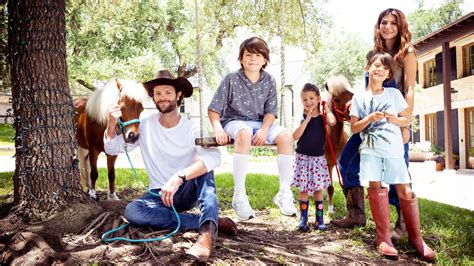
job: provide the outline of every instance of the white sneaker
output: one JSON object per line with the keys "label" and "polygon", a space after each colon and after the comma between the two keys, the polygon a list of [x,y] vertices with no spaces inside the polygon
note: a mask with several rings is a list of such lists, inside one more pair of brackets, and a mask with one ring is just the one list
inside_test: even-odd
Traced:
{"label": "white sneaker", "polygon": [[296,216],[297,211],[294,205],[294,201],[293,194],[289,192],[284,193],[278,192],[276,196],[273,198],[273,202],[280,208],[280,212],[284,215],[289,216]]}
{"label": "white sneaker", "polygon": [[238,220],[243,221],[248,220],[255,217],[256,216],[249,203],[248,198],[245,194],[244,196],[233,197],[232,206],[235,211],[237,215]]}

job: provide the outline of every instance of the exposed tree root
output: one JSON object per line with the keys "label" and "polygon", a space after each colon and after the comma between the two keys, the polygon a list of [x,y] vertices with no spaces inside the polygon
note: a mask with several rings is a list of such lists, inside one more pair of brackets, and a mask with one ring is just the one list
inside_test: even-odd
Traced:
{"label": "exposed tree root", "polygon": [[[142,263],[147,264],[186,264],[195,262],[185,255],[185,251],[197,240],[198,233],[194,231],[180,232],[165,240],[158,242],[132,244],[122,241],[115,241],[111,243],[104,243],[100,238],[102,234],[125,223],[122,216],[125,203],[119,202],[105,202],[95,206],[93,211],[79,205],[58,215],[46,223],[26,226],[20,223],[14,230],[0,232],[0,264],[88,264],[92,263],[105,264],[111,263],[124,264]],[[359,264],[380,264],[390,262],[378,255],[372,245],[373,235],[364,236],[367,241],[354,246],[350,238],[350,231],[337,229],[329,226],[329,231],[322,233],[316,231],[304,234],[295,232],[293,223],[285,217],[277,219],[263,211],[255,221],[238,223],[239,235],[233,238],[219,234],[210,262],[214,264],[250,264],[254,265],[273,264],[323,264],[327,263],[344,264],[357,262]],[[169,230],[157,231],[147,228],[129,226],[109,236],[114,237],[121,236],[132,239],[142,239],[158,237],[167,234]],[[406,254],[401,253],[399,262],[408,263],[413,262]],[[14,220],[0,220],[1,225]],[[53,234],[55,224],[60,233]],[[60,223],[69,223],[66,227]]]}

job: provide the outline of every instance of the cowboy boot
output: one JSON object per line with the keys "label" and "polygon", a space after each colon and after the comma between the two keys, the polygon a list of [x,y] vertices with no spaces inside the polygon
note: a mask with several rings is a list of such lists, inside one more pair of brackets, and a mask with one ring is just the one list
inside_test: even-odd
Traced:
{"label": "cowboy boot", "polygon": [[210,256],[213,249],[216,237],[216,228],[215,224],[211,221],[206,221],[199,229],[199,235],[197,240],[190,249],[186,250],[186,254],[200,262],[207,262]]}
{"label": "cowboy boot", "polygon": [[344,228],[352,228],[356,226],[365,226],[366,222],[365,208],[364,195],[364,191],[363,187],[356,187],[352,188],[348,188],[346,194],[346,206],[348,211],[348,215],[342,219],[338,220],[331,220],[330,223],[336,226]]}
{"label": "cowboy boot", "polygon": [[397,208],[397,212],[398,216],[395,226],[394,230],[391,233],[391,238],[397,241],[399,241],[403,239],[403,238],[407,236],[406,226],[404,220],[403,215],[400,208]]}
{"label": "cowboy boot", "polygon": [[323,201],[315,201],[316,211],[316,220],[314,225],[315,229],[322,231],[326,231],[327,229],[326,225],[324,223],[324,217],[323,219],[324,212],[324,208]]}
{"label": "cowboy boot", "polygon": [[226,218],[218,218],[218,233],[221,233],[225,235],[232,236],[236,236],[238,232],[237,227],[233,220],[229,218],[225,217]]}
{"label": "cowboy boot", "polygon": [[308,222],[308,217],[309,201],[301,201],[301,200],[299,201],[300,207],[300,222],[298,226],[298,231],[303,232],[308,232],[310,229],[307,222]]}
{"label": "cowboy boot", "polygon": [[435,260],[436,256],[435,252],[426,244],[422,238],[420,227],[419,210],[416,195],[412,192],[412,199],[406,199],[400,198],[400,204],[403,214],[405,221],[406,227],[408,234],[408,238],[409,242],[417,251],[423,260],[431,262]]}
{"label": "cowboy boot", "polygon": [[394,259],[398,258],[398,252],[393,246],[390,236],[390,209],[388,203],[388,192],[387,188],[382,188],[378,189],[372,188],[368,188],[368,196],[370,204],[371,211],[374,221],[376,225],[376,237],[375,241],[377,248],[378,252],[387,257]]}

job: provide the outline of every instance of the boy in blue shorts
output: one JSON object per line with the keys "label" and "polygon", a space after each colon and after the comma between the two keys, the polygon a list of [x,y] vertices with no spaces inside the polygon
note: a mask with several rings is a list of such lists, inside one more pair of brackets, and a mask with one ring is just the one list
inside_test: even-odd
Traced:
{"label": "boy in blue shorts", "polygon": [[403,142],[400,127],[406,127],[410,122],[407,103],[398,89],[382,86],[383,82],[392,77],[394,62],[390,54],[383,52],[373,52],[370,57],[366,66],[369,76],[368,86],[364,91],[354,94],[351,107],[351,132],[360,134],[362,141],[360,148],[360,175],[361,183],[368,184],[368,195],[372,216],[376,226],[376,236],[375,240],[378,252],[387,257],[398,258],[398,251],[394,248],[390,235],[390,209],[388,203],[388,191],[384,184],[395,184],[408,234],[408,239],[410,243],[417,251],[420,257],[427,261],[434,261],[436,256],[434,251],[425,243],[421,235],[418,202],[415,194],[410,187],[411,180],[405,163]]}
{"label": "boy in blue shorts", "polygon": [[208,114],[218,144],[225,145],[232,139],[234,140],[233,170],[234,180],[234,193],[232,205],[239,220],[247,220],[255,217],[255,213],[250,206],[246,192],[245,183],[251,145],[258,146],[265,144],[276,144],[278,152],[277,162],[279,171],[280,188],[277,194],[272,201],[279,207],[282,214],[290,216],[296,215],[293,196],[290,188],[292,171],[293,155],[292,136],[290,132],[284,128],[273,124],[277,116],[277,104],[276,83],[274,78],[263,69],[268,65],[270,52],[267,43],[262,39],[255,36],[244,41],[240,46],[239,57],[241,69],[230,73],[223,79],[208,108]]}

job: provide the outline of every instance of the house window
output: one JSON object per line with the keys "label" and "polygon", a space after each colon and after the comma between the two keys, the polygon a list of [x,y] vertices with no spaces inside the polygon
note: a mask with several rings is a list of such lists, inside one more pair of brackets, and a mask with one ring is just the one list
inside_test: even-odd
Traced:
{"label": "house window", "polygon": [[436,85],[436,67],[435,58],[424,63],[424,87],[426,88],[431,87]]}
{"label": "house window", "polygon": [[437,144],[436,137],[436,114],[429,114],[425,116],[425,132],[426,136],[425,137],[427,141],[429,141],[434,144]]}
{"label": "house window", "polygon": [[470,157],[474,157],[474,108],[470,108],[466,110],[467,116],[467,138],[468,142],[467,144],[468,152]]}
{"label": "house window", "polygon": [[463,76],[466,77],[472,75],[474,75],[474,43],[463,47]]}

